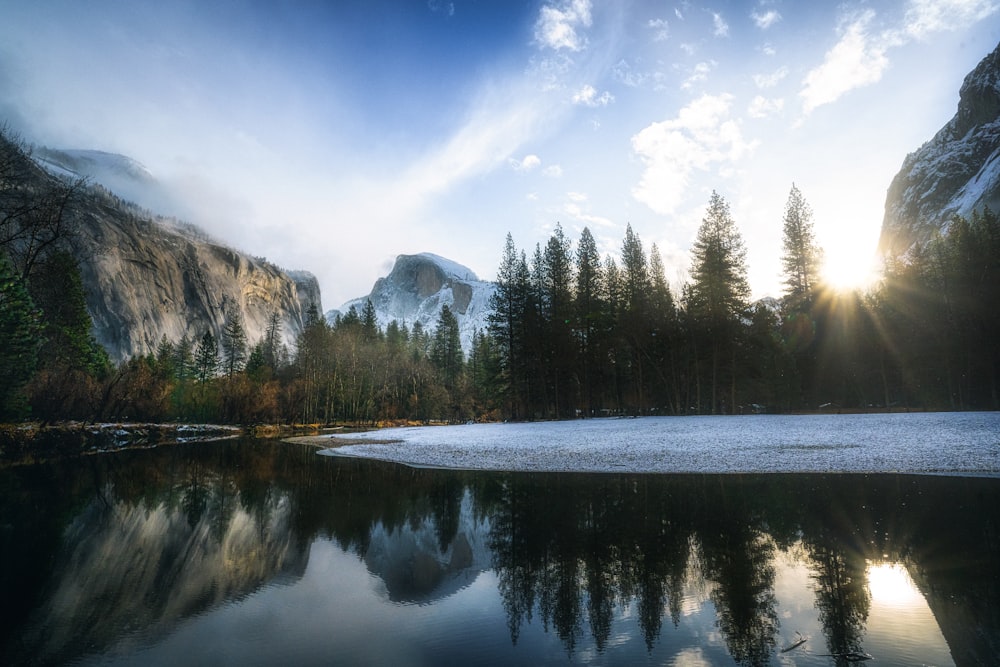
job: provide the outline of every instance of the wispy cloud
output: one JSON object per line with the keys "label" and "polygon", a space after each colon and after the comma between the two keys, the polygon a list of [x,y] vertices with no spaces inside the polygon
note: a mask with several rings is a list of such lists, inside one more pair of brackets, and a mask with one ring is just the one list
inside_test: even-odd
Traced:
{"label": "wispy cloud", "polygon": [[605,228],[613,227],[616,225],[609,219],[602,216],[594,215],[590,210],[589,198],[585,193],[575,192],[568,192],[566,196],[567,200],[563,205],[561,211],[563,215],[567,216],[570,221],[580,223],[585,226],[595,226]]}
{"label": "wispy cloud", "polygon": [[614,96],[608,91],[598,94],[597,90],[591,85],[587,84],[573,95],[572,100],[573,104],[595,108],[606,106],[614,102]]}
{"label": "wispy cloud", "polygon": [[686,195],[694,170],[707,170],[713,166],[728,167],[753,150],[757,143],[744,140],[739,123],[729,115],[733,97],[727,94],[715,96],[704,95],[680,110],[677,117],[650,125],[631,138],[632,149],[646,166],[639,183],[632,191],[633,197],[657,213],[668,214],[674,212]]}
{"label": "wispy cloud", "polygon": [[762,118],[779,113],[784,109],[784,100],[781,98],[770,99],[758,94],[751,102],[747,110],[748,115],[755,118]]}
{"label": "wispy cloud", "polygon": [[753,81],[758,88],[763,89],[772,88],[782,81],[788,75],[789,71],[788,66],[782,66],[773,72],[766,74],[757,74],[752,76]]}
{"label": "wispy cloud", "polygon": [[971,24],[988,17],[1000,10],[1000,3],[995,0],[910,0],[904,19],[904,31],[908,36],[918,39],[922,39],[936,32],[954,30]]}
{"label": "wispy cloud", "polygon": [[769,10],[765,12],[759,12],[755,11],[751,13],[751,17],[758,28],[765,30],[781,20],[781,14],[775,10]]}
{"label": "wispy cloud", "polygon": [[720,13],[714,12],[712,13],[713,25],[713,35],[717,37],[728,37],[730,28],[728,23],[725,20]]}
{"label": "wispy cloud", "polygon": [[453,2],[447,2],[443,0],[428,0],[427,5],[430,11],[434,13],[442,14],[449,17],[454,16],[455,12],[455,6]]}
{"label": "wispy cloud", "polygon": [[879,30],[872,29],[876,16],[875,11],[871,9],[850,17],[841,24],[839,41],[825,54],[823,63],[810,71],[805,77],[800,95],[806,115],[824,104],[832,103],[849,91],[878,82],[890,64],[888,53],[890,49],[902,46],[914,40],[926,39],[936,33],[967,27],[1000,11],[999,0],[910,0],[901,24]]}
{"label": "wispy cloud", "polygon": [[890,47],[887,41],[869,33],[869,28],[875,16],[874,10],[867,10],[847,24],[838,43],[826,53],[823,63],[809,72],[805,78],[803,88],[800,93],[805,113],[809,113],[818,107],[835,101],[849,91],[878,81],[890,63],[885,51]]}
{"label": "wispy cloud", "polygon": [[508,163],[514,171],[519,171],[523,172],[532,171],[540,167],[542,163],[540,158],[536,155],[532,154],[528,154],[523,159],[511,158],[508,159]]}
{"label": "wispy cloud", "polygon": [[665,19],[658,18],[656,19],[652,19],[648,21],[647,26],[654,31],[654,41],[664,41],[669,39],[669,22]]}
{"label": "wispy cloud", "polygon": [[715,61],[708,61],[706,62],[701,62],[695,65],[687,79],[681,84],[681,88],[685,90],[689,90],[699,83],[706,81],[709,74],[716,65]]}
{"label": "wispy cloud", "polygon": [[586,47],[587,41],[586,35],[580,33],[581,29],[590,27],[592,23],[591,4],[590,0],[566,0],[558,3],[544,5],[541,9],[535,25],[535,42],[544,47],[558,51],[560,50],[579,51]]}

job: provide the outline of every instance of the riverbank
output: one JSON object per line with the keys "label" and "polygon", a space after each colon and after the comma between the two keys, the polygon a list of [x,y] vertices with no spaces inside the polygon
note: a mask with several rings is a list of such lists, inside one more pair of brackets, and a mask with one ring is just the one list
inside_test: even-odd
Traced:
{"label": "riverbank", "polygon": [[767,473],[778,472],[925,473],[1000,476],[1000,412],[924,412],[836,415],[769,415],[710,417],[643,417],[631,419],[598,419],[542,423],[476,424],[430,428],[405,428],[351,434],[348,442],[329,435],[308,440],[313,444],[328,443],[322,454],[376,459],[418,467],[503,471],[673,473]]}

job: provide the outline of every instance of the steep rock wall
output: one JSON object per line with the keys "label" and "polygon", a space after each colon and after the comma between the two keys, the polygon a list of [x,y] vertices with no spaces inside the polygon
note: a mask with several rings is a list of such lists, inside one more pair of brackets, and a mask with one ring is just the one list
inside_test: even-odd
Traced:
{"label": "steep rock wall", "polygon": [[937,233],[946,231],[953,215],[970,216],[973,210],[981,210],[987,206],[995,211],[1000,210],[1000,44],[996,49],[983,59],[965,79],[960,91],[960,100],[956,114],[934,137],[915,152],[908,155],[888,190],[879,248],[882,254],[892,257],[903,255],[916,244],[924,244]]}

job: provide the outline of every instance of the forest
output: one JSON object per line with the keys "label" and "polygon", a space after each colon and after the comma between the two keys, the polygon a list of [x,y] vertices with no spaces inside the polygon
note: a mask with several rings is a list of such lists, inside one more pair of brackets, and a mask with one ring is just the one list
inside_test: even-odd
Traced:
{"label": "forest", "polygon": [[114,365],[93,337],[79,268],[71,252],[72,218],[66,211],[96,195],[89,184],[48,179],[44,185],[24,186],[23,160],[8,150],[0,158],[0,404],[0,421],[108,420],[310,424],[552,419],[628,415],[735,414],[824,410],[962,410],[999,408],[1000,272],[1000,220],[988,209],[953,219],[946,232],[886,265],[880,281],[867,291],[838,291],[822,284],[822,250],[815,241],[810,205],[793,184],[783,217],[782,297],[751,303],[744,243],[725,197],[713,191],[693,246],[689,281],[676,293],[669,288],[656,244],[647,249],[628,225],[618,256],[601,255],[591,232],[585,227],[574,244],[558,224],[546,243],[526,252],[508,235],[501,253],[488,328],[475,334],[470,351],[461,348],[456,315],[444,307],[433,331],[394,323],[380,327],[371,304],[328,323],[314,305],[297,340],[283,340],[277,313],[262,340],[249,341],[238,311],[229,316],[219,338],[208,330],[196,339],[162,340],[154,353]]}

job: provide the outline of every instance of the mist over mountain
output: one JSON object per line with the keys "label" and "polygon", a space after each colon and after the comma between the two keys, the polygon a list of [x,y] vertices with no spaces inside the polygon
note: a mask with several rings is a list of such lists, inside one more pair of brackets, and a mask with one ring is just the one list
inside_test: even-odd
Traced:
{"label": "mist over mountain", "polygon": [[888,189],[879,249],[884,256],[895,257],[904,254],[916,244],[925,243],[937,233],[946,231],[953,216],[969,217],[973,210],[981,210],[987,206],[994,211],[1000,210],[1000,44],[982,60],[965,78],[960,90],[960,99],[955,116],[928,142],[906,157],[901,168]]}
{"label": "mist over mountain", "polygon": [[422,253],[414,255],[399,255],[388,275],[377,280],[369,294],[349,301],[341,306],[326,313],[327,320],[333,324],[338,315],[345,315],[352,306],[361,314],[367,300],[372,302],[379,325],[383,328],[394,320],[412,330],[413,325],[419,322],[425,331],[435,331],[442,307],[448,305],[458,321],[463,349],[468,353],[475,331],[486,331],[490,297],[495,290],[494,283],[480,280],[473,271],[458,263],[431,253]]}
{"label": "mist over mountain", "polygon": [[131,189],[156,188],[155,179],[137,162],[125,156],[96,151],[40,149],[29,157],[17,143],[0,137],[0,150],[7,164],[18,163],[19,187],[41,191],[47,182],[87,180],[87,185],[78,189],[63,213],[73,232],[61,241],[77,260],[86,296],[86,307],[92,319],[94,336],[116,362],[153,352],[163,336],[174,343],[184,336],[197,341],[207,330],[219,338],[228,313],[240,312],[250,344],[262,338],[273,313],[278,313],[285,342],[291,342],[302,330],[306,311],[312,305],[322,308],[317,278],[305,271],[287,272],[262,258],[249,256],[209,237],[194,225],[158,217],[126,200]]}

